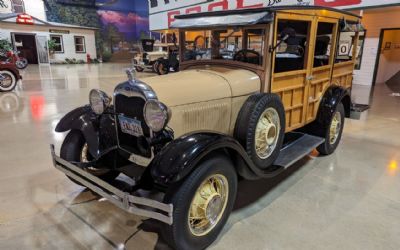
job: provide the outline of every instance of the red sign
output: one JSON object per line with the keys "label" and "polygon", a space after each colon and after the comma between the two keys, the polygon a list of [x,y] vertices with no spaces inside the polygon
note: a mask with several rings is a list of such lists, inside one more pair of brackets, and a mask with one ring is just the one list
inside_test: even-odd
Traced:
{"label": "red sign", "polygon": [[16,23],[19,24],[23,24],[32,25],[34,24],[34,20],[33,19],[30,15],[26,14],[19,14],[16,19]]}
{"label": "red sign", "polygon": [[362,0],[315,0],[315,5],[325,6],[332,7],[345,6],[361,4],[362,2]]}

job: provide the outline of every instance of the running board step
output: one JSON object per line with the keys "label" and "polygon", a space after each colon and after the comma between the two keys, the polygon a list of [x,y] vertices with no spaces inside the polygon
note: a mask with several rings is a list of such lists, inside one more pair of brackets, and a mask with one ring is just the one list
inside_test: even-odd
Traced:
{"label": "running board step", "polygon": [[369,105],[363,104],[357,104],[353,103],[351,107],[351,109],[350,118],[356,120],[360,120],[361,116],[361,114],[365,111],[367,111],[370,107]]}
{"label": "running board step", "polygon": [[306,134],[304,134],[283,148],[280,152],[279,158],[275,161],[273,165],[282,167],[287,168],[291,166],[291,165],[310,153],[310,152],[321,144],[326,140],[323,138]]}

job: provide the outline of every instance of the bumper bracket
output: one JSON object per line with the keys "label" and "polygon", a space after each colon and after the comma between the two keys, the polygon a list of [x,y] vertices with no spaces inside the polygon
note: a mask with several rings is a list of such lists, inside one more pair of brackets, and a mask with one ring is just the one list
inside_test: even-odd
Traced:
{"label": "bumper bracket", "polygon": [[55,154],[54,145],[51,145],[51,151],[54,167],[56,168],[71,178],[75,180],[106,199],[118,207],[130,213],[158,220],[167,224],[172,225],[173,221],[172,215],[173,209],[173,204],[167,204],[151,199],[132,195],[113,186],[108,183],[61,158]]}

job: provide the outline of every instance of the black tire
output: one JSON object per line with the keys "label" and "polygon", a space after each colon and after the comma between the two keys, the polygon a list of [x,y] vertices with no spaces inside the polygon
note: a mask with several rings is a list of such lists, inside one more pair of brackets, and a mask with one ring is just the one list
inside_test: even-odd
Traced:
{"label": "black tire", "polygon": [[144,70],[144,68],[137,66],[136,65],[135,70],[138,72],[143,72]]}
{"label": "black tire", "polygon": [[[335,111],[332,116],[331,115],[330,121],[324,124],[318,124],[317,126],[324,128],[319,132],[318,136],[325,138],[325,142],[319,146],[317,147],[317,151],[322,155],[329,155],[333,153],[335,151],[339,144],[341,139],[344,126],[345,118],[345,112],[344,105],[340,102],[337,106]],[[336,113],[337,111],[340,115],[340,126],[338,132],[339,133],[335,141],[331,143],[330,133],[330,129]]]}
{"label": "black tire", "polygon": [[10,71],[5,69],[4,70],[0,70],[0,76],[1,74],[4,78],[5,76],[5,80],[0,80],[0,92],[6,92],[14,90],[17,84],[17,80],[16,76]]}
{"label": "black tire", "polygon": [[[139,66],[135,66],[135,70],[138,72],[143,72],[144,70],[144,68]],[[138,64],[138,62],[135,58],[134,60],[134,64]]]}
{"label": "black tire", "polygon": [[[66,161],[81,162],[81,153],[86,142],[84,136],[80,131],[76,130],[71,130],[67,135],[62,144],[60,152],[60,157]],[[110,170],[105,173],[100,174],[92,173],[101,179],[107,182],[111,182],[117,178],[120,172]],[[66,176],[75,183],[82,186],[80,183]]]}
{"label": "black tire", "polygon": [[[263,169],[270,167],[279,155],[283,143],[285,130],[285,112],[284,107],[280,99],[276,94],[264,93],[256,94],[249,97],[240,111],[237,119],[234,133],[236,138],[242,145],[253,162],[258,168]],[[267,158],[262,158],[256,153],[255,137],[257,124],[262,114],[269,108],[275,110],[279,118],[280,129],[277,129],[278,135],[275,143],[276,146]]]}
{"label": "black tire", "polygon": [[[192,173],[178,186],[173,187],[168,190],[164,200],[167,203],[172,203],[174,208],[173,215],[174,220],[172,225],[164,224],[162,234],[166,242],[175,249],[192,249],[204,249],[214,242],[223,228],[232,210],[236,196],[237,188],[237,174],[231,161],[223,156],[217,155],[200,163]],[[197,190],[204,180],[216,174],[224,176],[226,178],[228,185],[228,197],[225,209],[217,223],[207,234],[199,236],[194,235],[189,226],[188,219],[190,207]]]}
{"label": "black tire", "polygon": [[158,73],[157,70],[159,61],[155,61],[152,66],[152,70],[154,73]]}
{"label": "black tire", "polygon": [[23,58],[19,58],[19,59],[15,64],[17,68],[21,70],[27,68],[28,64],[28,63],[27,59]]}
{"label": "black tire", "polygon": [[170,71],[168,62],[167,62],[164,60],[160,60],[157,65],[157,73],[160,75],[165,75],[169,73],[169,71]]}

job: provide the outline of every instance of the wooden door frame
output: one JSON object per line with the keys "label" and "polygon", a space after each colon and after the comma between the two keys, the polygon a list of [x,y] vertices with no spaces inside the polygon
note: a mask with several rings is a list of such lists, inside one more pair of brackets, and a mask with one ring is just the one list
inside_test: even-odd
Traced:
{"label": "wooden door frame", "polygon": [[[380,58],[381,58],[381,48],[383,44],[384,35],[385,31],[395,30],[399,30],[400,32],[400,28],[382,28],[380,32],[379,41],[377,50],[377,54],[375,62],[374,71],[372,82],[372,84],[373,88],[376,84],[376,80],[378,75]],[[364,44],[365,44],[367,37],[365,36]]]}

